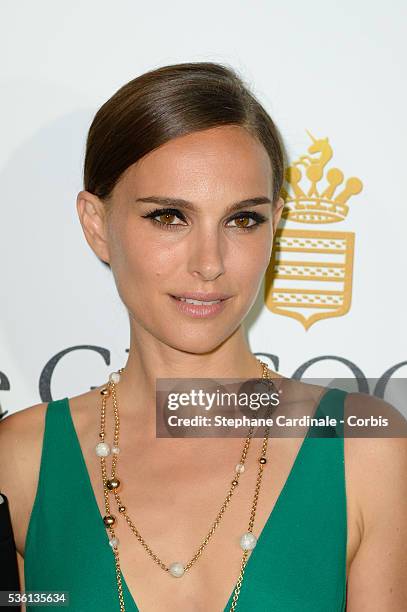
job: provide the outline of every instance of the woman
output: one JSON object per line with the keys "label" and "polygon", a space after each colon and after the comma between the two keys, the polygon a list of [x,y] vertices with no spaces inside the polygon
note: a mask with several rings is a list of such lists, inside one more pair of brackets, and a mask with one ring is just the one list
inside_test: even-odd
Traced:
{"label": "woman", "polygon": [[[69,591],[71,610],[96,610],[216,612],[226,610],[290,612],[367,611],[394,612],[406,610],[406,443],[400,439],[309,439],[305,428],[299,437],[274,438],[265,456],[263,438],[252,438],[244,469],[237,467],[244,438],[157,438],[155,430],[155,383],[157,378],[255,378],[268,375],[283,394],[285,405],[311,415],[322,409],[348,413],[358,395],[290,380],[260,365],[245,337],[244,320],[256,298],[270,260],[273,238],[284,205],[280,195],[284,174],[284,156],[278,133],[270,117],[233,70],[213,62],[170,65],[144,74],[122,87],[97,113],[88,133],[83,190],[78,194],[77,209],[86,240],[99,259],[109,265],[130,321],[130,348],[127,363],[104,384],[81,395],[31,407],[7,419],[1,427],[3,471],[0,486],[11,500],[17,549],[25,561],[25,589]],[[240,480],[213,534],[206,538],[236,474]],[[252,529],[249,522],[259,469],[261,488]],[[219,305],[186,304],[185,300],[218,301]],[[101,473],[117,460],[117,474]],[[373,409],[385,403],[366,395]],[[186,572],[185,567],[197,550],[201,551]],[[115,419],[114,404],[120,412],[119,427]],[[115,423],[121,439],[112,437]],[[238,539],[246,532],[246,545]]]}

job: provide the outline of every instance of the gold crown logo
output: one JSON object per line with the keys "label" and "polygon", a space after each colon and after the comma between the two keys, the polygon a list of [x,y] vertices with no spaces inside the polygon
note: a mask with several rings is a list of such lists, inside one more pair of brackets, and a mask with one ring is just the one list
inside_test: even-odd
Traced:
{"label": "gold crown logo", "polygon": [[[272,255],[266,276],[265,289],[265,304],[272,312],[297,319],[307,331],[314,323],[322,319],[342,316],[348,312],[351,304],[355,233],[315,229],[292,229],[285,226],[276,230]],[[311,224],[333,223],[344,220],[349,210],[347,203],[352,196],[361,192],[363,185],[359,178],[351,177],[344,182],[344,173],[336,167],[326,168],[334,153],[327,138],[316,139],[307,131],[312,141],[305,155],[301,155],[287,170],[286,187],[282,192],[286,205],[281,216],[289,221]]]}
{"label": "gold crown logo", "polygon": [[[348,178],[344,184],[344,174],[340,169],[332,167],[326,171],[326,167],[334,154],[328,138],[315,139],[310,132],[306,130],[313,143],[308,147],[306,155],[301,155],[287,170],[286,176],[287,188],[282,190],[282,195],[286,202],[286,206],[282,214],[283,218],[302,223],[332,223],[341,221],[347,216],[349,209],[347,203],[352,196],[361,192],[363,186],[361,181],[355,177]],[[304,177],[309,184],[304,186]]]}

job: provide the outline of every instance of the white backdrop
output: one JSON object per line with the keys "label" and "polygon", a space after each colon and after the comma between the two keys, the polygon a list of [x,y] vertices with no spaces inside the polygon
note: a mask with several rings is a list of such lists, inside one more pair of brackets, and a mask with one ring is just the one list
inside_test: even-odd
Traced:
{"label": "white backdrop", "polygon": [[[281,130],[292,161],[303,155],[315,160],[319,155],[306,152],[312,141],[307,129],[316,140],[328,138],[334,156],[325,168],[338,167],[346,178],[357,177],[363,184],[362,192],[350,198],[348,216],[335,223],[316,225],[288,221],[284,227],[297,230],[354,233],[353,263],[347,271],[348,311],[338,316],[324,315],[307,328],[299,318],[273,311],[271,298],[261,292],[248,328],[252,351],[278,355],[280,372],[290,377],[301,364],[313,358],[329,355],[349,360],[370,377],[381,376],[389,367],[407,360],[405,315],[406,293],[407,216],[405,199],[406,85],[406,2],[395,0],[389,5],[378,0],[257,1],[192,3],[185,1],[142,3],[127,0],[115,4],[104,0],[17,2],[2,2],[1,65],[1,132],[0,179],[2,204],[1,235],[0,412],[13,412],[45,399],[51,371],[45,364],[62,351],[70,351],[55,365],[49,389],[53,398],[75,395],[104,382],[110,371],[124,365],[128,343],[128,320],[108,270],[96,259],[84,239],[75,208],[76,193],[81,189],[81,173],[86,132],[95,111],[118,87],[147,70],[167,64],[188,61],[220,61],[237,69],[270,113]],[[307,371],[307,376],[351,376],[349,369],[333,359],[318,362]],[[89,350],[69,350],[81,346],[101,347],[112,362],[108,366],[100,353]],[[402,366],[394,376],[406,377],[407,366]],[[290,312],[301,312],[295,305]]]}

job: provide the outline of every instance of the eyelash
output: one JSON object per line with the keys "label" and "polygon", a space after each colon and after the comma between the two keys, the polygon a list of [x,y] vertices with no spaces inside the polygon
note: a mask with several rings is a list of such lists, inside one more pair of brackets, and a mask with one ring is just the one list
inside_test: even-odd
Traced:
{"label": "eyelash", "polygon": [[[185,221],[185,218],[179,210],[174,208],[164,208],[160,209],[158,208],[143,216],[143,218],[147,218],[151,219],[153,223],[157,223],[162,228],[166,230],[172,230],[181,226],[178,224],[173,224],[163,223],[155,219],[154,217],[167,214],[174,215],[181,220]],[[252,211],[238,213],[229,219],[229,221],[246,217],[253,219],[256,223],[247,227],[237,227],[235,228],[241,231],[251,231],[259,226],[267,220],[267,217],[259,213]]]}

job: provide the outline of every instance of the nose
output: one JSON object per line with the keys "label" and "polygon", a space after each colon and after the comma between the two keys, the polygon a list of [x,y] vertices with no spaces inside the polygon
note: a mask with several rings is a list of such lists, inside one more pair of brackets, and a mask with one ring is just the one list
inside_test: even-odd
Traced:
{"label": "nose", "polygon": [[204,279],[210,281],[214,280],[224,273],[224,250],[225,246],[220,233],[213,229],[206,229],[192,237],[192,242],[188,262],[188,271],[194,276],[199,276]]}

